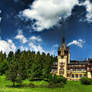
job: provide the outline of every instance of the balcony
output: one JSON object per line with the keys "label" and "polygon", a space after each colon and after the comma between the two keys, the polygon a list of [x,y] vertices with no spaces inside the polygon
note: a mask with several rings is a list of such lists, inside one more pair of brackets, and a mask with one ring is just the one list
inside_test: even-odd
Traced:
{"label": "balcony", "polygon": [[67,70],[67,72],[76,73],[86,73],[88,71],[84,70]]}

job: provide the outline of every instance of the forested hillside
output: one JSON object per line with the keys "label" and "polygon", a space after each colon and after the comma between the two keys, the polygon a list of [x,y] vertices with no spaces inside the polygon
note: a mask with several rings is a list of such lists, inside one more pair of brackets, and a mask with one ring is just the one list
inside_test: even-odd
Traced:
{"label": "forested hillside", "polygon": [[53,62],[56,62],[57,59],[49,54],[45,54],[45,53],[40,54],[39,52],[37,53],[30,51],[22,51],[22,53],[19,49],[15,52],[17,53],[13,53],[12,50],[8,55],[8,56],[4,53],[0,52],[0,75],[1,75],[5,74],[7,79],[12,81],[13,83],[13,87],[17,81],[19,83],[21,84],[23,82],[21,81],[27,79],[32,80],[42,80],[42,79],[46,80],[49,76],[52,66]]}

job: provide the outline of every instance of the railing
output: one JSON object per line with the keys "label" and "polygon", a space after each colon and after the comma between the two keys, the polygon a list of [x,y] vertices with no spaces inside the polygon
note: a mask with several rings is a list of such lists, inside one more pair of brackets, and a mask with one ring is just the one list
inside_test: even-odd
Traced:
{"label": "railing", "polygon": [[78,71],[74,70],[67,70],[67,72],[79,73],[83,72],[82,73],[87,71],[85,70],[80,70],[82,71],[76,70]]}

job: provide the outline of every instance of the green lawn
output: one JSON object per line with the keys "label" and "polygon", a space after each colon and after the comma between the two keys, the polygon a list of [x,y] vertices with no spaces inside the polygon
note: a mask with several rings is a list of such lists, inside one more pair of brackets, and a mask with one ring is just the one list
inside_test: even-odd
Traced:
{"label": "green lawn", "polygon": [[[77,81],[76,83],[76,81],[70,82],[72,81],[68,81],[64,88],[37,88],[39,87],[35,88],[26,87],[20,88],[12,88],[8,86],[12,85],[12,82],[6,80],[5,77],[6,76],[0,76],[0,92],[92,92],[92,85],[85,85],[79,84],[81,83]],[[36,85],[48,85],[48,83],[43,81],[39,81],[41,82],[37,81],[35,82],[31,82],[34,83]],[[22,83],[25,84],[26,84],[26,85],[30,83],[28,80],[26,80]]]}

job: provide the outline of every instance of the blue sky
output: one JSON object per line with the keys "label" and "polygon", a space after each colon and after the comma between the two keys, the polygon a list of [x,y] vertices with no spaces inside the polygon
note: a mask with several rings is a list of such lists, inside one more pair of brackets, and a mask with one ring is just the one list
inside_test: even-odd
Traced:
{"label": "blue sky", "polygon": [[[17,49],[26,50],[31,50],[36,52],[38,51],[52,54],[53,55],[57,55],[57,51],[59,46],[61,45],[62,37],[62,33],[64,30],[66,41],[66,45],[70,46],[71,58],[72,59],[82,60],[87,58],[92,57],[92,0],[47,0],[0,0],[0,51],[6,52],[8,54],[11,50],[15,52]],[[64,26],[62,26],[62,24],[63,22]],[[64,20],[64,21],[61,20],[65,19]]]}

